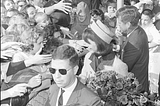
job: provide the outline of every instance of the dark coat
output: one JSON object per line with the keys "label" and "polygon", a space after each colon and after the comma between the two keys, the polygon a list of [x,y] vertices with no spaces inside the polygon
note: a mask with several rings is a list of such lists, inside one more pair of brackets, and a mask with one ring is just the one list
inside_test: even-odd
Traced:
{"label": "dark coat", "polygon": [[142,85],[142,89],[140,90],[148,92],[149,90],[148,74],[148,70],[149,54],[148,41],[147,36],[144,30],[140,27],[139,27],[128,37],[128,41],[125,47],[124,46],[124,51],[123,60],[128,66],[128,71],[134,73],[135,76]]}
{"label": "dark coat", "polygon": [[[69,106],[101,106],[100,98],[93,92],[78,80],[76,87],[73,91],[66,105]],[[55,84],[54,84],[50,87],[49,92],[49,105],[45,105],[48,106],[56,106],[56,102],[58,95],[58,93],[60,88]]]}

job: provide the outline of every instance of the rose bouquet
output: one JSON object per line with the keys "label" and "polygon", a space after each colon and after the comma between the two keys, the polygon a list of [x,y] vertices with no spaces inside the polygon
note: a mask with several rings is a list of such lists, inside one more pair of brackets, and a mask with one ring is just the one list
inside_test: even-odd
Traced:
{"label": "rose bouquet", "polygon": [[133,73],[127,73],[129,74],[125,77],[120,77],[116,72],[112,71],[108,71],[104,72],[98,71],[97,73],[96,71],[95,77],[89,79],[89,81],[87,85],[88,87],[99,95],[104,105],[105,106],[160,106],[159,99],[158,95],[155,94],[149,95],[146,93],[140,93],[140,90],[141,86],[136,78],[135,78]]}

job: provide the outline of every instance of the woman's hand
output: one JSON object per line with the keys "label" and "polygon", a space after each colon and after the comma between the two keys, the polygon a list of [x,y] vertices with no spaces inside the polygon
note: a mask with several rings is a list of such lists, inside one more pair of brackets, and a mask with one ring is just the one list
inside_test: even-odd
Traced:
{"label": "woman's hand", "polygon": [[66,12],[70,12],[72,8],[71,5],[71,3],[64,3],[64,0],[62,0],[56,4],[54,4],[54,9],[60,10],[66,13],[67,15],[68,13]]}

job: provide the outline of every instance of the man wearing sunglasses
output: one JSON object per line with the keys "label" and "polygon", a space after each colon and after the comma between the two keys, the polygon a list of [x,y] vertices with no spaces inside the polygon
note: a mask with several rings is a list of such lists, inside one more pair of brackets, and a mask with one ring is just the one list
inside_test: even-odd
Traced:
{"label": "man wearing sunglasses", "polygon": [[[76,74],[78,70],[78,64],[79,60],[78,59],[78,55],[73,47],[72,47],[68,45],[64,45],[60,46],[53,52],[52,57],[51,66],[49,69],[49,70],[52,75],[55,82],[55,84],[51,85],[50,89],[49,90],[49,100],[46,106],[86,106],[101,106],[100,98],[93,92],[80,82],[76,76]],[[62,93],[63,91],[63,95]]]}

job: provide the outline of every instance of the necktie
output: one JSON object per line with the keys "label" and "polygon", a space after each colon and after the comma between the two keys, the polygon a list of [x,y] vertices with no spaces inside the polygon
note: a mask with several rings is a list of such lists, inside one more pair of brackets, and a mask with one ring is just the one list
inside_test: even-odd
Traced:
{"label": "necktie", "polygon": [[63,104],[63,93],[66,92],[62,89],[61,88],[61,93],[59,97],[58,104],[58,106],[62,106]]}

